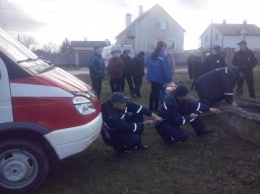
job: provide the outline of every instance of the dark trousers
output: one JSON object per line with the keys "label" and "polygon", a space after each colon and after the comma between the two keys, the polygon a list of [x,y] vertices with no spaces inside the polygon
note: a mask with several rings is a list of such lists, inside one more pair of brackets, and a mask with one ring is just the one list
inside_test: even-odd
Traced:
{"label": "dark trousers", "polygon": [[[160,124],[155,126],[158,132],[164,141],[168,144],[172,144],[176,142],[182,142],[188,139],[188,133],[181,128],[180,126],[176,126],[171,123],[172,122],[166,121],[164,121]],[[198,134],[204,130],[205,128],[204,124],[200,118],[197,118],[190,122],[190,124],[192,127],[196,132]]]}
{"label": "dark trousers", "polygon": [[[127,133],[121,132],[119,129],[119,132],[113,135],[112,136],[112,144],[111,144],[116,151],[118,152],[122,152],[129,149],[132,149],[142,144],[141,139],[142,133],[143,135],[143,130],[137,130],[136,132],[132,133]],[[143,122],[143,115],[141,114],[135,113],[129,116],[129,121],[130,123],[139,122]]]}
{"label": "dark trousers", "polygon": [[109,81],[111,89],[112,94],[113,93],[116,92],[120,92],[121,80],[122,79],[110,79],[110,83]]}
{"label": "dark trousers", "polygon": [[237,96],[242,96],[243,94],[243,87],[244,81],[245,79],[248,87],[249,93],[249,94],[251,98],[255,98],[254,82],[253,71],[250,71],[246,72],[246,73],[244,77],[239,77],[237,80],[237,87],[236,92]]}
{"label": "dark trousers", "polygon": [[137,94],[137,96],[141,96],[140,89],[142,85],[143,76],[133,76],[134,87],[133,92],[135,94]]}
{"label": "dark trousers", "polygon": [[125,80],[126,78],[127,82],[129,88],[129,91],[132,92],[133,90],[133,83],[132,76],[127,74],[128,75],[124,74],[121,81],[121,86],[120,91],[123,92],[124,92],[125,86]]}
{"label": "dark trousers", "polygon": [[158,110],[159,106],[159,102],[160,92],[163,84],[161,83],[153,82],[152,80],[151,85],[151,91],[149,101],[149,109],[152,110]]}
{"label": "dark trousers", "polygon": [[98,97],[99,100],[100,98],[100,96],[102,84],[102,79],[104,78],[91,78],[92,83],[92,87],[96,93]]}

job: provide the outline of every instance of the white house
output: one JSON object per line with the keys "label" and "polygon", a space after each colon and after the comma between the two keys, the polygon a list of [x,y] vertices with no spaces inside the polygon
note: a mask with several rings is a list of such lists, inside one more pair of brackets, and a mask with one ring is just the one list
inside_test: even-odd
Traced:
{"label": "white house", "polygon": [[203,50],[210,50],[213,46],[218,45],[223,49],[226,48],[233,48],[236,50],[240,49],[239,48],[237,44],[239,42],[242,40],[246,40],[247,42],[248,47],[253,50],[257,50],[260,49],[260,28],[257,26],[253,24],[247,24],[247,20],[244,20],[242,24],[227,24],[225,20],[224,20],[222,24],[212,23],[207,27],[200,37],[201,41],[201,46]]}
{"label": "white house", "polygon": [[157,4],[145,12],[143,12],[143,6],[139,6],[139,16],[131,23],[131,14],[126,14],[126,28],[116,36],[117,42],[116,44],[125,45],[125,44],[132,45],[133,49],[137,53],[141,51],[149,52],[154,49],[158,41],[164,41],[168,44],[168,48],[171,52],[178,53],[183,52],[184,38],[184,34],[185,30],[163,9],[160,5]]}

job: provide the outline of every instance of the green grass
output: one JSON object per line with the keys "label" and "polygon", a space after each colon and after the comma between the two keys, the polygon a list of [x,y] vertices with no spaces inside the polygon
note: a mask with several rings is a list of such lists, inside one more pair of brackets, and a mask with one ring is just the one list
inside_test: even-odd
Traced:
{"label": "green grass", "polygon": [[[143,142],[151,147],[149,151],[131,151],[122,157],[117,156],[111,147],[105,145],[100,137],[84,152],[61,161],[54,165],[50,175],[37,193],[44,194],[55,194],[59,193],[70,194],[93,193],[139,193],[144,194],[148,193],[163,194],[167,193],[182,194],[195,194],[250,193],[260,193],[260,159],[255,157],[255,153],[260,153],[260,148],[249,144],[227,133],[227,129],[222,125],[220,120],[217,120],[212,116],[204,118],[206,126],[214,129],[214,132],[206,136],[201,137],[197,137],[191,127],[187,124],[183,128],[189,132],[189,140],[183,143],[172,146],[168,146],[164,144],[153,126],[147,127],[143,135]],[[150,89],[150,85],[145,81],[141,89],[143,97],[130,100],[147,106]],[[174,81],[178,84],[182,83],[188,86],[192,85],[189,79],[186,72],[181,72],[175,74]],[[101,102],[109,99],[111,93],[107,77],[103,83]],[[255,72],[255,77],[257,95],[260,96],[260,77],[259,72]],[[81,75],[81,79],[90,83],[88,75]],[[190,96],[195,98],[197,94],[191,91]],[[245,88],[245,97],[248,97],[246,86]],[[127,86],[125,94],[129,96]]]}

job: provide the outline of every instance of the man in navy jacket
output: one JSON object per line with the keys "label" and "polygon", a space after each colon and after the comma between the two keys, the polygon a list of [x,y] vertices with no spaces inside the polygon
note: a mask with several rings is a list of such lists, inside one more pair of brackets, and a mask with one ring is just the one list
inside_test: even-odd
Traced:
{"label": "man in navy jacket", "polygon": [[[128,101],[128,98],[124,96],[121,92],[114,92],[111,97],[111,99],[101,105],[101,111],[102,113],[105,130],[102,130],[102,137],[104,141],[107,145],[113,146],[113,147],[118,153],[123,152],[129,149],[133,149],[135,148],[143,150],[148,148],[148,146],[142,144],[141,137],[143,133],[145,125],[153,124],[155,122],[161,122],[162,118],[153,113],[148,109],[142,106]],[[144,121],[143,115],[149,116],[153,118],[153,120],[148,120]],[[132,113],[131,115],[128,113]]]}
{"label": "man in navy jacket", "polygon": [[220,101],[224,100],[228,103],[233,104],[234,99],[233,98],[233,88],[235,85],[240,69],[232,66],[227,66],[229,67],[223,67],[209,72],[201,76],[197,79],[196,78],[195,83],[198,94],[200,101],[201,102],[208,105],[208,106],[212,106],[215,103],[222,102]]}
{"label": "man in navy jacket", "polygon": [[100,98],[101,89],[102,85],[102,81],[105,75],[105,64],[103,59],[101,55],[101,47],[99,46],[95,46],[94,49],[94,54],[90,57],[88,65],[90,71],[90,75],[92,83],[92,87],[95,91],[98,97],[99,100]]}
{"label": "man in navy jacket", "polygon": [[187,123],[190,123],[193,129],[196,131],[197,135],[200,135],[212,132],[212,130],[205,128],[203,121],[197,116],[203,112],[207,112],[218,113],[221,111],[216,108],[211,108],[208,106],[199,102],[188,99],[188,94],[189,92],[186,86],[180,84],[173,93],[167,97],[160,110],[158,115],[164,119],[163,121],[155,125],[158,132],[166,144],[172,144],[176,142],[180,142],[184,141],[188,138],[188,134],[179,126],[181,126]]}

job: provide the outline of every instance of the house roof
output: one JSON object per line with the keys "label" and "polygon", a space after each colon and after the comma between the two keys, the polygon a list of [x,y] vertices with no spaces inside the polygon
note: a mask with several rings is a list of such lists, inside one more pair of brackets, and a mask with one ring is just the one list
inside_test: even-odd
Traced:
{"label": "house roof", "polygon": [[110,41],[108,44],[106,41],[71,41],[72,48],[73,47],[93,47],[99,45],[97,46],[103,47],[108,46],[110,45]]}
{"label": "house roof", "polygon": [[[223,35],[227,35],[240,36],[241,34],[241,30],[246,29],[246,35],[251,36],[260,36],[260,28],[257,26],[253,24],[219,24],[213,23],[208,26],[209,29],[211,25],[216,29]],[[200,37],[203,35],[206,30],[205,30]]]}
{"label": "house roof", "polygon": [[184,32],[186,32],[186,31],[185,29],[181,27],[181,25],[173,19],[159,4],[157,4],[155,5],[151,8],[149,9],[141,15],[138,17],[132,22],[131,23],[131,24],[116,36],[116,38],[118,37],[124,32],[128,29],[135,25],[141,20],[149,13],[154,9],[157,8],[163,9],[162,10],[169,15],[169,17],[171,17],[172,19],[173,20],[182,28]]}

